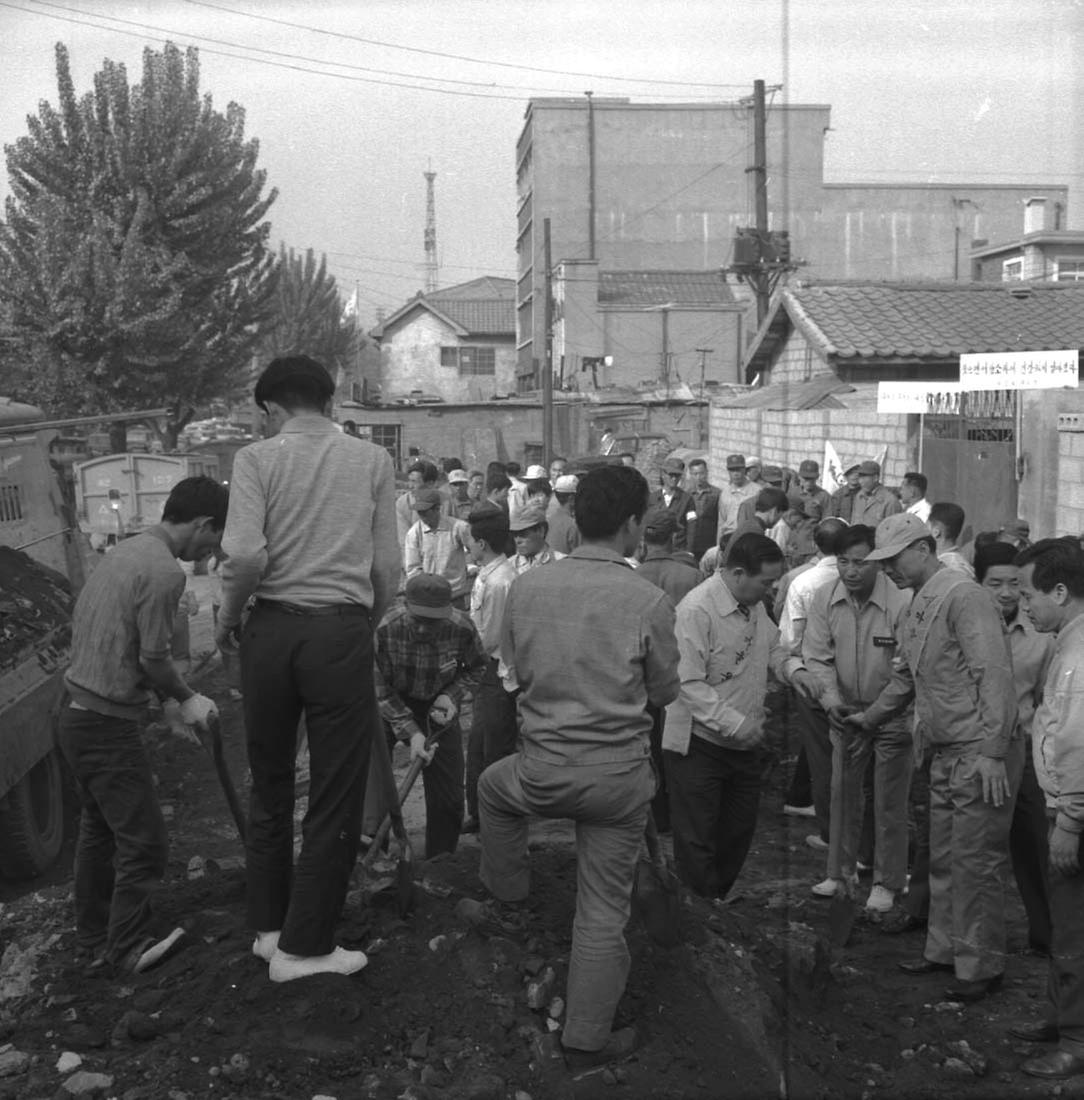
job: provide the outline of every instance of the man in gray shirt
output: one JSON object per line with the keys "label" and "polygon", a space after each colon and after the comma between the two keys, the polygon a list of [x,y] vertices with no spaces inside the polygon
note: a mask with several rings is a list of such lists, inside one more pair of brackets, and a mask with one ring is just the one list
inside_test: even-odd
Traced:
{"label": "man in gray shirt", "polygon": [[[234,461],[230,507],[224,536],[223,599],[215,640],[224,651],[239,646],[252,789],[247,841],[248,917],[256,932],[253,953],[269,962],[270,979],[282,982],[320,972],[355,973],[367,963],[364,953],[334,946],[333,937],[357,852],[362,802],[372,737],[380,731],[373,684],[373,627],[389,605],[400,574],[391,461],[385,449],[338,431],[329,416],[334,384],[325,367],[305,356],[274,359],[257,381],[254,398],[267,415],[267,438],[240,450]],[[298,721],[305,714],[311,763],[311,784],[301,852],[293,868],[294,767]],[[242,615],[250,598],[255,605],[243,623]]]}

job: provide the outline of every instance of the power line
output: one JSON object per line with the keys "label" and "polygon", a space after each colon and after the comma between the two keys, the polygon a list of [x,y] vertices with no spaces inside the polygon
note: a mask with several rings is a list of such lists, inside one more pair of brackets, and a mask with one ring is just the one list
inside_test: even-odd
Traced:
{"label": "power line", "polygon": [[559,70],[477,58],[418,47],[407,46],[391,42],[366,38],[348,33],[331,31],[322,28],[242,11],[206,0],[185,0],[190,4],[220,11],[237,16],[276,24],[327,36],[375,46],[474,64],[554,75],[600,80],[609,82],[707,88],[746,88],[746,84],[730,84],[612,76],[583,72]]}

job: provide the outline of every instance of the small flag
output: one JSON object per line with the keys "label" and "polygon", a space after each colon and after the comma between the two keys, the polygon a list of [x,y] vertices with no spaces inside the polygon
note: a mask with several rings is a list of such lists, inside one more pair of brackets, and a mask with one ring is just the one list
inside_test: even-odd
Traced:
{"label": "small flag", "polygon": [[822,488],[830,493],[834,492],[844,484],[844,469],[841,461],[833,445],[826,439],[820,484]]}

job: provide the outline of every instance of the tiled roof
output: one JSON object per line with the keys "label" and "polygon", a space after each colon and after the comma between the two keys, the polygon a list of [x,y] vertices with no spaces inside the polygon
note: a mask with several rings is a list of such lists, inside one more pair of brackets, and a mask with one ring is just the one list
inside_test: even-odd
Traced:
{"label": "tiled roof", "polygon": [[514,279],[491,276],[484,276],[467,282],[439,289],[428,297],[436,299],[514,299],[515,283]]}
{"label": "tiled roof", "polygon": [[969,353],[1084,348],[1084,284],[1016,283],[965,284],[825,284],[785,289],[781,305],[793,322],[823,354],[845,359],[941,360]]}
{"label": "tiled roof", "polygon": [[639,306],[684,305],[708,305],[732,304],[735,300],[720,271],[688,270],[637,270],[633,271],[599,271],[599,304]]}
{"label": "tiled roof", "polygon": [[515,305],[512,299],[471,299],[443,298],[438,293],[423,300],[465,329],[468,334],[503,335],[515,336]]}
{"label": "tiled roof", "polygon": [[842,381],[834,373],[821,373],[803,382],[783,383],[757,388],[742,394],[721,399],[717,403],[728,408],[759,408],[769,410],[796,410],[831,407],[842,407],[840,402],[834,398],[834,394],[854,392],[854,387]]}

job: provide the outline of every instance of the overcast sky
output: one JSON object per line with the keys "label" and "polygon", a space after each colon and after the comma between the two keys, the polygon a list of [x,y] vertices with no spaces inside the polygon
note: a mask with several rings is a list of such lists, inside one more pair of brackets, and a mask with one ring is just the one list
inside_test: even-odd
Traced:
{"label": "overcast sky", "polygon": [[1071,186],[1070,226],[1084,229],[1084,87],[1079,59],[1084,48],[1084,0],[536,0],[376,0],[309,3],[291,0],[0,0],[0,53],[3,63],[0,139],[6,145],[26,132],[26,117],[43,97],[56,102],[53,45],[62,40],[69,48],[77,91],[85,92],[105,56],[127,64],[131,81],[139,79],[141,50],[168,41],[201,47],[201,86],[222,110],[231,99],[247,108],[247,133],[260,140],[262,166],[281,195],[271,211],[274,241],[323,252],[347,294],[359,283],[363,320],[370,325],[378,306],[391,311],[422,286],[426,164],[436,170],[438,247],[443,285],[485,274],[515,275],[514,145],[531,95],[625,95],[639,101],[741,97],[761,77],[788,101],[831,104],[833,129],[826,139],[827,180],[1062,183]]}

